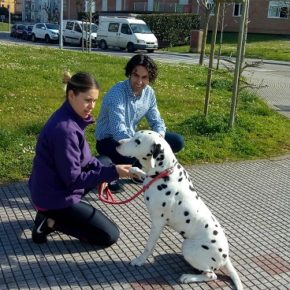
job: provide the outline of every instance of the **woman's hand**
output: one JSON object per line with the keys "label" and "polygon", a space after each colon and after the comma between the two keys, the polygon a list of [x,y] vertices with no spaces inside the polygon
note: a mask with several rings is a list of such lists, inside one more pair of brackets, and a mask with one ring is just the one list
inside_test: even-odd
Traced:
{"label": "woman's hand", "polygon": [[131,177],[132,175],[129,170],[132,166],[131,164],[122,164],[120,165],[116,165],[116,169],[118,173],[119,177]]}

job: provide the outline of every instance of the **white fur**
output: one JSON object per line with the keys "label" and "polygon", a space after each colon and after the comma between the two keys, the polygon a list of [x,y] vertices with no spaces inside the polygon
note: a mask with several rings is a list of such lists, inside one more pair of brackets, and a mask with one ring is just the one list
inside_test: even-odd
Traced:
{"label": "white fur", "polygon": [[123,140],[117,150],[122,155],[137,158],[141,164],[146,174],[144,185],[148,183],[151,179],[159,173],[169,168],[173,167],[174,169],[167,179],[161,178],[154,183],[146,190],[144,195],[145,203],[151,218],[152,223],[149,237],[143,253],[138,257],[132,260],[131,264],[141,266],[152,253],[158,239],[162,231],[165,226],[170,226],[178,232],[184,237],[182,248],[183,255],[186,261],[193,267],[204,272],[200,275],[188,274],[183,274],[180,279],[181,283],[186,283],[215,280],[217,277],[214,272],[221,267],[225,266],[237,289],[242,290],[242,284],[236,271],[232,265],[229,256],[229,248],[227,239],[221,226],[217,220],[193,188],[193,186],[188,174],[185,170],[178,162],[169,145],[161,135],[155,132],[146,130],[137,132],[132,138]]}

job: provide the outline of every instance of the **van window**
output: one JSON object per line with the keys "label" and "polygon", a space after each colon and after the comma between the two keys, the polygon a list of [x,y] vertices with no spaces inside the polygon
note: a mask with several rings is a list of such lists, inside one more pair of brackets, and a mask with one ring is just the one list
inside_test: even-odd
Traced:
{"label": "van window", "polygon": [[145,24],[131,24],[130,26],[133,32],[133,33],[137,33],[150,34],[152,33],[148,26]]}
{"label": "van window", "polygon": [[131,30],[128,24],[122,24],[121,29],[121,33],[129,35],[132,34]]}
{"label": "van window", "polygon": [[66,25],[66,29],[71,30],[73,29],[74,22],[69,21],[71,22],[68,21]]}
{"label": "van window", "polygon": [[119,28],[119,23],[110,23],[108,29],[109,32],[118,32]]}
{"label": "van window", "polygon": [[78,32],[82,32],[82,30],[79,24],[77,23],[75,23],[75,25],[74,30]]}

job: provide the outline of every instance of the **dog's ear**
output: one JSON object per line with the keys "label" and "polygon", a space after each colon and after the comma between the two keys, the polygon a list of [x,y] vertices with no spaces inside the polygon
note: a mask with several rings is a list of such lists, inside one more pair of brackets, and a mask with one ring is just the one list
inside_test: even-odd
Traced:
{"label": "dog's ear", "polygon": [[151,150],[153,158],[155,159],[161,151],[161,144],[157,144],[155,142],[152,146],[152,150]]}
{"label": "dog's ear", "polygon": [[161,144],[156,144],[155,142],[152,146],[151,151],[152,156],[150,158],[150,167],[153,168],[155,167],[156,159],[156,158],[159,154],[161,151]]}

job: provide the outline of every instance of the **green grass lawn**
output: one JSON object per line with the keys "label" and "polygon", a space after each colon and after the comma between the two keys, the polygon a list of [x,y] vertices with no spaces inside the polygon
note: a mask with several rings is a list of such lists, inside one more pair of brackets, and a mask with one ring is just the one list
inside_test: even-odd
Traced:
{"label": "green grass lawn", "polygon": [[9,30],[9,24],[8,23],[0,22],[0,32],[3,31],[4,32],[8,32]]}
{"label": "green grass lawn", "polygon": [[[208,120],[203,119],[203,108],[207,71],[205,67],[182,65],[176,66],[158,63],[159,71],[158,81],[154,84],[160,110],[169,130],[175,131],[184,135],[186,142],[185,149],[177,155],[179,159],[185,166],[197,163],[229,161],[262,158],[279,155],[290,151],[290,120],[269,109],[265,103],[253,95],[244,92],[239,101],[238,113],[235,129],[229,130],[227,125],[229,117],[231,92],[231,78],[227,73],[220,71],[213,75],[213,85]],[[1,58],[0,71],[0,183],[10,182],[24,179],[29,176],[37,137],[42,127],[53,111],[61,105],[64,100],[64,93],[61,78],[63,71],[68,69],[73,73],[80,71],[86,71],[94,75],[101,85],[101,95],[94,111],[94,116],[97,117],[102,97],[107,90],[117,81],[125,79],[124,68],[127,59],[82,52],[7,44],[0,44],[0,51]],[[93,154],[96,154],[94,138],[94,126],[90,126],[86,133]],[[139,128],[147,128],[144,121]]]}
{"label": "green grass lawn", "polygon": [[[290,61],[290,36],[276,35],[254,34],[248,34],[247,40],[246,51],[246,57],[250,58],[254,58],[275,60],[286,61]],[[236,50],[238,34],[236,33],[224,33],[223,38],[223,43],[221,51],[223,56],[236,56]],[[168,48],[169,51],[187,53],[189,53],[190,48],[189,45],[183,46]],[[210,51],[211,33],[209,33],[207,41],[206,53],[209,54]],[[218,33],[217,38],[217,45],[216,50],[219,46],[219,39],[220,37]]]}

